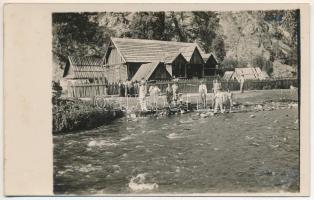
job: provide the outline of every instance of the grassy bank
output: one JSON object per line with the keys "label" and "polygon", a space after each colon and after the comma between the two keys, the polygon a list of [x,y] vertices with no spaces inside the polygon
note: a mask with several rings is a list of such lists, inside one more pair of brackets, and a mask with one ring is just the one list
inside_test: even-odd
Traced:
{"label": "grassy bank", "polygon": [[95,106],[89,102],[85,102],[81,100],[73,99],[55,99],[53,102],[53,134],[60,134],[72,131],[80,130],[84,130],[94,128],[110,122],[115,119],[122,116],[122,111],[110,110],[99,108]]}

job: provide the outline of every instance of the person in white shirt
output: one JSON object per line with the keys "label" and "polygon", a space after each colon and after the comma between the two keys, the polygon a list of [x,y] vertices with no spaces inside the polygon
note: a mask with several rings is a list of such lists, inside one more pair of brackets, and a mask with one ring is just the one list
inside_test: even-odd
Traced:
{"label": "person in white shirt", "polygon": [[139,99],[142,112],[143,111],[147,111],[146,100],[145,98],[147,93],[147,88],[146,83],[144,79],[142,79],[141,83],[140,81],[139,92]]}
{"label": "person in white shirt", "polygon": [[207,86],[203,83],[205,82],[201,81],[199,87],[199,92],[202,103],[204,108],[206,108],[207,101],[206,100],[207,90]]}
{"label": "person in white shirt", "polygon": [[150,94],[152,98],[153,102],[153,106],[156,108],[157,108],[158,102],[158,97],[160,93],[161,90],[159,89],[157,85],[153,86],[152,87],[152,91],[151,89]]}
{"label": "person in white shirt", "polygon": [[214,97],[214,113],[217,113],[218,111],[219,108],[220,110],[220,112],[223,113],[225,112],[227,107],[229,106],[229,112],[233,111],[232,110],[233,102],[233,95],[229,90],[226,92],[224,92],[220,90],[218,90]]}
{"label": "person in white shirt", "polygon": [[214,95],[215,95],[219,89],[220,91],[221,89],[221,83],[216,79],[214,79],[213,82],[213,90],[212,88]]}
{"label": "person in white shirt", "polygon": [[172,85],[172,92],[174,105],[176,106],[177,102],[178,94],[178,86],[176,82]]}

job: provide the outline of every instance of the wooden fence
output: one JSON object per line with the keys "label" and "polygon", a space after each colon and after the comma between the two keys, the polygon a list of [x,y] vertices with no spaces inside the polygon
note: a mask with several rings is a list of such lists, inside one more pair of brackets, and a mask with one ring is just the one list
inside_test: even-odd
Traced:
{"label": "wooden fence", "polygon": [[[294,87],[298,87],[298,80],[296,79],[269,79],[267,80],[246,80],[244,83],[244,90],[253,90],[274,89],[289,89],[292,84]],[[178,83],[179,93],[197,93],[200,82],[199,80],[180,80]],[[240,83],[237,81],[220,81],[223,90],[226,90],[235,91],[240,89]],[[173,82],[169,81],[159,81],[155,84],[162,90],[160,91],[165,92],[166,89],[168,84],[173,84]],[[207,86],[208,92],[210,92],[213,87],[213,81],[204,81],[204,82]],[[149,86],[152,84],[148,84]]]}
{"label": "wooden fence", "polygon": [[101,95],[105,95],[106,85],[107,87],[107,94],[110,95],[117,95],[119,91],[119,87],[118,84],[113,84],[107,85],[103,83],[104,84],[95,84],[87,83],[85,84],[75,84],[69,85],[67,89],[67,93],[68,97],[79,97],[77,98],[84,97],[92,97]]}
{"label": "wooden fence", "polygon": [[[275,89],[289,89],[291,85],[298,87],[298,79],[269,79],[267,80],[246,80],[244,83],[244,90],[252,90]],[[93,83],[95,84],[88,83],[80,84],[73,84],[68,86],[67,91],[69,97],[79,97],[77,98],[86,97],[92,97],[100,95],[105,95],[105,90],[106,84],[102,83]],[[197,93],[200,82],[199,80],[195,80],[180,80],[177,82],[179,89],[179,93]],[[222,86],[223,90],[229,89],[231,91],[235,91],[240,89],[240,84],[236,81],[220,81]],[[116,83],[107,85],[107,95],[119,95],[119,85]],[[157,81],[155,84],[160,88],[162,93],[165,93],[168,84],[173,84],[173,81]],[[211,92],[211,88],[213,88],[213,82],[206,80],[203,82],[207,84],[208,92]],[[153,84],[149,83],[147,89]]]}

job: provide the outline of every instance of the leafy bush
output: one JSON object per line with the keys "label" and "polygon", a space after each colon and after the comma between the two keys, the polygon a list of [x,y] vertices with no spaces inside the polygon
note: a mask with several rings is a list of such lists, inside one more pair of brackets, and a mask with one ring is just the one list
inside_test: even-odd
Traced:
{"label": "leafy bush", "polygon": [[99,108],[90,103],[75,99],[58,99],[53,106],[53,133],[57,133],[73,131],[78,130],[90,129],[107,123],[118,117],[122,116],[122,111],[116,111],[108,110],[101,108]]}
{"label": "leafy bush", "polygon": [[227,70],[233,69],[237,67],[238,65],[238,61],[236,59],[230,58],[226,58],[222,61],[221,65],[222,69]]}
{"label": "leafy bush", "polygon": [[258,55],[254,57],[252,61],[252,66],[254,67],[258,67],[263,71],[265,71],[269,76],[273,71],[273,65],[271,61],[269,60],[268,60],[261,55]]}
{"label": "leafy bush", "polygon": [[57,100],[61,95],[62,93],[62,88],[58,82],[52,81],[52,100],[53,104],[55,104]]}

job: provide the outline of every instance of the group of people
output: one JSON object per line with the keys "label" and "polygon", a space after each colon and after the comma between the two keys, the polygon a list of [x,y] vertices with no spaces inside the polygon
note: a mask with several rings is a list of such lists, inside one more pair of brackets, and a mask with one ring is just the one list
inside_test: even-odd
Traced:
{"label": "group of people", "polygon": [[134,97],[138,96],[139,92],[139,88],[140,84],[138,81],[133,81],[135,82],[128,80],[130,79],[126,79],[126,81],[124,82],[119,81],[118,84],[118,93],[120,97]]}
{"label": "group of people", "polygon": [[171,102],[173,102],[175,106],[176,106],[178,98],[178,88],[179,88],[176,82],[175,82],[171,85],[168,83],[166,90],[166,99],[168,104],[169,104],[170,106]]}
{"label": "group of people", "polygon": [[158,101],[158,96],[159,96],[161,91],[156,84],[151,85],[147,91],[147,82],[143,79],[142,79],[139,84],[139,91],[138,95],[141,108],[142,111],[147,111],[147,107],[146,98],[148,95],[149,92],[149,96],[152,98],[153,107],[154,105],[156,108]]}
{"label": "group of people", "polygon": [[[149,83],[150,87],[148,89],[148,82],[143,79],[140,81],[136,81],[134,82],[127,80],[123,83],[119,81],[118,86],[119,92],[119,96],[129,97],[132,96],[137,97],[138,95],[140,106],[142,111],[147,111],[147,98],[149,98],[152,103],[153,107],[157,107],[159,99],[158,97],[161,93],[161,89],[154,83]],[[216,112],[218,109],[223,110],[223,105],[227,102],[232,105],[232,94],[229,90],[223,92],[221,83],[215,78],[213,81],[212,93],[213,92],[212,106]],[[168,83],[167,87],[165,91],[166,95],[166,100],[169,106],[172,105],[177,106],[180,99],[178,80],[173,79],[173,83]],[[206,109],[207,105],[207,95],[208,91],[205,82],[201,79],[198,89],[200,99],[204,109]],[[240,81],[240,87],[242,93],[243,89],[244,78],[243,81]]]}
{"label": "group of people", "polygon": [[[201,101],[204,106],[204,108],[206,108],[207,102],[207,87],[203,80],[200,81],[199,89],[199,93]],[[214,79],[213,82],[213,86],[212,91],[214,95],[214,97],[215,97],[219,90],[220,91],[222,88],[221,83],[216,79]]]}
{"label": "group of people", "polygon": [[[160,95],[161,91],[157,84],[152,83],[148,90],[147,87],[147,82],[143,79],[142,79],[139,84],[139,91],[138,95],[141,108],[142,111],[147,111],[147,105],[146,100],[147,96],[149,96],[152,102],[153,107],[157,107],[158,101],[158,96]],[[169,83],[168,86],[166,89],[166,95],[167,103],[170,105],[173,101],[175,105],[176,104],[178,97],[178,86],[176,82],[174,82],[171,87]]]}

